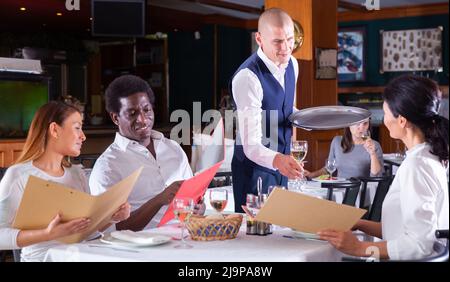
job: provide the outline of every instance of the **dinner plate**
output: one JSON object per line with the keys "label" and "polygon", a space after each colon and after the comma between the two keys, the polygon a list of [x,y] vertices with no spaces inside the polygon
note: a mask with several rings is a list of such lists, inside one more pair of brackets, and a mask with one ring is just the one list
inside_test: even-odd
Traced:
{"label": "dinner plate", "polygon": [[298,111],[292,114],[289,119],[295,127],[297,127],[308,130],[324,130],[345,128],[361,122],[370,118],[371,114],[368,110],[356,107],[342,106],[321,106],[317,107],[306,108]]}
{"label": "dinner plate", "polygon": [[348,181],[344,178],[338,177],[333,177],[333,179],[321,179],[317,177],[315,178],[312,179],[312,180],[317,182],[326,183],[335,183]]}
{"label": "dinner plate", "polygon": [[100,239],[101,242],[112,245],[116,245],[126,247],[143,247],[154,246],[163,244],[167,243],[172,240],[171,239],[170,237],[162,235],[153,235],[155,239],[153,242],[142,243],[138,243],[120,240],[112,237],[109,233],[101,238]]}
{"label": "dinner plate", "polygon": [[318,234],[304,232],[293,230],[292,231],[292,236],[296,238],[307,239],[322,240]]}

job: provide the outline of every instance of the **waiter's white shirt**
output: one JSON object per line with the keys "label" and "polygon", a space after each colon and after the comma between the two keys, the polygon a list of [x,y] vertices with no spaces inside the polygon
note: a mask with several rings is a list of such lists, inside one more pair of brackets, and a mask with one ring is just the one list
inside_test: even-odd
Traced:
{"label": "waiter's white shirt", "polygon": [[435,229],[449,229],[449,209],[448,186],[445,168],[439,161],[438,157],[429,152],[431,148],[428,144],[422,143],[407,151],[407,156],[397,171],[396,175],[383,203],[382,212],[382,231],[383,239],[387,241],[387,248],[390,259],[399,260],[423,258],[432,254],[433,250],[433,245],[436,240],[435,235]]}
{"label": "waiter's white shirt", "polygon": [[[262,86],[257,76],[247,68],[239,71],[232,80],[232,88],[233,96],[237,109],[237,116],[239,132],[238,133],[243,146],[244,153],[250,160],[262,166],[275,170],[273,167],[273,159],[278,152],[265,147],[262,143],[262,116],[261,118],[262,109],[263,91]],[[285,83],[284,79],[285,73],[288,63],[279,67],[268,58],[264,53],[260,47],[257,52],[257,54],[267,67],[276,80],[279,82],[283,89],[285,89]],[[292,55],[291,60],[293,65],[295,76],[295,83],[297,81],[299,70],[297,61]],[[294,96],[294,103],[293,112],[298,111],[295,107],[296,90]]]}
{"label": "waiter's white shirt", "polygon": [[[29,176],[32,175],[48,181],[59,183],[71,188],[87,193],[89,193],[88,183],[84,173],[81,168],[81,165],[73,165],[69,168],[64,167],[64,174],[58,178],[50,175],[36,167],[30,161],[28,162],[14,165],[8,168],[0,184],[0,250],[5,249],[19,249],[17,242],[17,237],[20,230],[12,227],[13,222],[19,207]],[[43,261],[48,249],[55,246],[63,244],[55,240],[35,244],[22,248],[21,257],[21,261]]]}
{"label": "waiter's white shirt", "polygon": [[[97,160],[95,164],[89,179],[90,188],[93,195],[97,195],[102,193],[115,184],[131,174],[136,170],[142,166],[144,167],[128,199],[132,212],[163,191],[167,187],[175,181],[184,180],[192,177],[192,172],[186,155],[178,143],[172,140],[165,138],[162,133],[152,130],[151,137],[153,139],[156,156],[156,160],[148,149],[137,142],[129,139],[117,133],[114,141]],[[167,209],[167,205],[162,207],[149,223],[144,228],[155,228]]]}

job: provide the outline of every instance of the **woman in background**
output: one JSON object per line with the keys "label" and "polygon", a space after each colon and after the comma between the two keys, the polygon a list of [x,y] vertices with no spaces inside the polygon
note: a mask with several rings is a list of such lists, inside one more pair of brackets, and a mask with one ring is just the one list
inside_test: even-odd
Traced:
{"label": "woman in background", "polygon": [[[331,143],[328,160],[336,160],[337,176],[339,177],[348,179],[352,177],[356,178],[360,177],[377,176],[381,176],[384,171],[383,164],[383,154],[380,144],[376,141],[371,139],[367,133],[370,132],[370,120],[366,120],[350,127],[345,128],[343,136],[335,136]],[[314,178],[328,173],[324,167],[316,171],[312,172],[305,170],[304,173],[305,177]]]}
{"label": "woman in background", "polygon": [[[61,243],[54,240],[73,234],[83,232],[89,227],[90,219],[86,218],[78,218],[62,223],[62,214],[56,214],[52,220],[45,229],[33,230],[21,230],[13,228],[12,224],[22,198],[29,176],[33,175],[46,180],[56,182],[84,192],[89,193],[88,183],[84,173],[79,166],[73,166],[67,161],[66,156],[74,157],[80,154],[82,144],[86,138],[82,130],[82,117],[80,112],[77,108],[60,102],[52,101],[41,107],[36,113],[31,124],[22,154],[13,166],[9,167],[0,183],[0,249],[22,249],[21,260],[26,261],[42,261],[48,249]],[[113,216],[111,220],[118,221],[126,219],[130,213],[129,205],[125,202]]]}
{"label": "woman in background", "polygon": [[444,163],[448,162],[449,154],[449,123],[447,119],[439,115],[440,95],[438,85],[432,80],[422,77],[406,75],[395,79],[386,87],[383,96],[384,123],[388,129],[392,138],[402,140],[408,150],[406,156],[398,170],[383,203],[381,223],[361,220],[353,227],[370,235],[382,238],[382,242],[367,242],[359,241],[351,231],[343,232],[332,230],[324,230],[318,233],[322,239],[326,240],[342,252],[357,256],[370,256],[372,247],[377,247],[381,258],[387,258],[395,260],[405,260],[420,259],[433,254],[433,246],[436,241],[435,234],[436,229],[449,229],[449,205],[447,176]]}

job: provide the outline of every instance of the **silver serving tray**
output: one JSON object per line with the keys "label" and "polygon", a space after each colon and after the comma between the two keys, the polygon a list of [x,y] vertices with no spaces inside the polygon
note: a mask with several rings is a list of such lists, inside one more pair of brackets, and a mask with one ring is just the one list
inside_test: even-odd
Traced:
{"label": "silver serving tray", "polygon": [[295,127],[301,128],[307,130],[324,130],[345,128],[370,118],[371,112],[365,109],[356,107],[342,106],[320,106],[318,107],[314,107],[303,109],[291,115],[289,119]]}

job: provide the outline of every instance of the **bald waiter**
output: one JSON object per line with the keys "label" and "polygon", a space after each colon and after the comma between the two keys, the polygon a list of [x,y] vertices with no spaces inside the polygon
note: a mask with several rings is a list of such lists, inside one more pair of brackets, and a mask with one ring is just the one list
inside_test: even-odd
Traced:
{"label": "bald waiter", "polygon": [[265,194],[269,185],[280,185],[287,186],[287,179],[299,177],[303,169],[290,154],[290,145],[292,133],[292,126],[287,118],[295,111],[294,102],[298,72],[298,62],[292,55],[294,43],[294,26],[291,17],[281,9],[273,8],[265,11],[260,17],[258,23],[258,31],[254,37],[259,46],[258,51],[252,55],[241,65],[232,78],[231,91],[237,108],[238,130],[232,163],[233,188],[236,212],[242,212],[241,205],[245,205],[247,193],[257,194],[256,185],[258,177],[262,178],[263,190]]}

